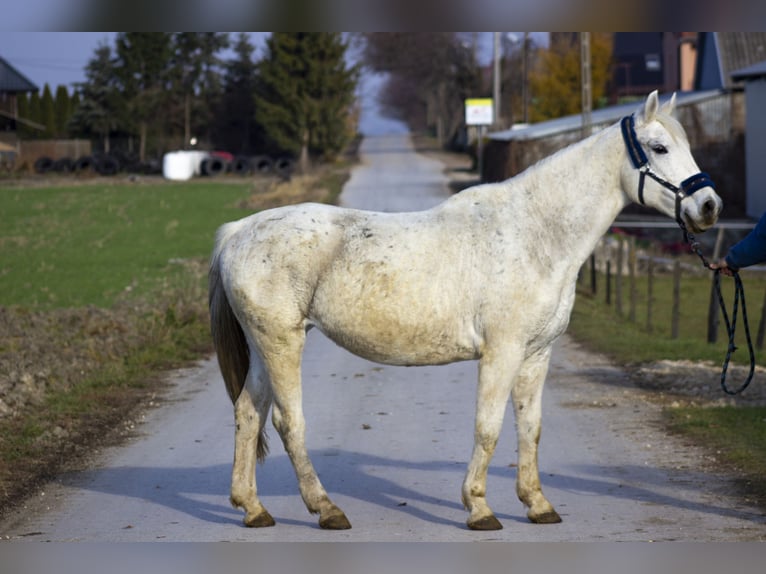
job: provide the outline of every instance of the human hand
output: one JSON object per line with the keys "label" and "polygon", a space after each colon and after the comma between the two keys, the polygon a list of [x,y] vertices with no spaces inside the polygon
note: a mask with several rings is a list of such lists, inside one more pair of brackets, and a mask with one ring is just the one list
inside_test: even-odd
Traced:
{"label": "human hand", "polygon": [[719,270],[723,274],[727,276],[732,277],[734,273],[732,269],[728,265],[725,259],[721,259],[718,263],[711,263],[710,268],[714,270]]}

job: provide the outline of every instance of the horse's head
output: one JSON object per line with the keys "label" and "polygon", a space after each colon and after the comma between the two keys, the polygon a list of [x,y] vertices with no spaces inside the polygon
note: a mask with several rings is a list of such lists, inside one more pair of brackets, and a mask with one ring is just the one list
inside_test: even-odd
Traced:
{"label": "horse's head", "polygon": [[722,201],[715,191],[713,182],[707,174],[701,173],[691,153],[687,137],[680,123],[671,116],[675,105],[675,95],[660,107],[657,92],[653,91],[648,97],[644,105],[634,114],[623,119],[621,124],[624,142],[628,152],[626,162],[622,172],[622,184],[625,191],[634,201],[650,206],[671,217],[695,232],[703,231],[715,224],[722,207]]}

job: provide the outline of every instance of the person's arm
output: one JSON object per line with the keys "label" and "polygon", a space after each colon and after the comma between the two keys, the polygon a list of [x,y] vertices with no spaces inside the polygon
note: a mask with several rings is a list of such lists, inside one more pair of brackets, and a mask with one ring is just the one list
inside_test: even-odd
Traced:
{"label": "person's arm", "polygon": [[766,212],[760,219],[753,230],[744,238],[738,243],[731,247],[724,260],[727,267],[733,271],[766,261]]}

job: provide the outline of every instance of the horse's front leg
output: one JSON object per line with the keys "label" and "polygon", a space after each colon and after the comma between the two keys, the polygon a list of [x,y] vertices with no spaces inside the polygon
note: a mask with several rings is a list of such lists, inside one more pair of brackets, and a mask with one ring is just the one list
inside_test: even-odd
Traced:
{"label": "horse's front leg", "polygon": [[517,494],[522,503],[529,508],[527,515],[531,522],[548,524],[561,522],[561,518],[543,494],[539,477],[538,462],[538,448],[541,431],[541,400],[544,383],[548,368],[551,353],[550,349],[526,359],[523,365],[512,391],[517,430],[518,448]]}
{"label": "horse's front leg", "polygon": [[466,525],[472,530],[500,530],[502,526],[486,502],[486,483],[488,468],[498,440],[511,388],[521,363],[521,349],[499,353],[487,352],[479,362],[479,377],[476,412],[474,444],[473,452],[462,488],[462,501],[470,514]]}

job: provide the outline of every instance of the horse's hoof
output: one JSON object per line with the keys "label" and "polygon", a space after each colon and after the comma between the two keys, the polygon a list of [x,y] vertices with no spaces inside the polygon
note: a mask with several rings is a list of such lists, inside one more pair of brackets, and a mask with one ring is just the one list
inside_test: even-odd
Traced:
{"label": "horse's hoof", "polygon": [[539,515],[532,515],[531,513],[527,514],[530,521],[536,524],[554,524],[563,522],[559,514],[554,510],[552,510]]}
{"label": "horse's hoof", "polygon": [[319,523],[320,528],[331,530],[341,530],[350,529],[351,525],[344,513],[338,510],[320,518]]}
{"label": "horse's hoof", "polygon": [[275,525],[275,521],[271,515],[265,510],[257,515],[252,517],[248,516],[245,517],[244,522],[245,526],[250,527],[258,528],[263,527],[270,527]]}
{"label": "horse's hoof", "polygon": [[490,514],[491,515],[486,516],[475,521],[468,520],[467,524],[468,528],[472,530],[482,531],[495,530],[500,530],[504,527],[495,516]]}

